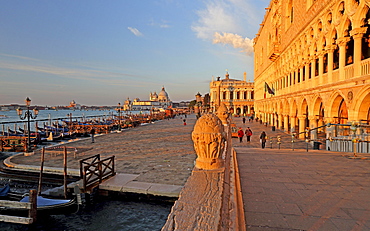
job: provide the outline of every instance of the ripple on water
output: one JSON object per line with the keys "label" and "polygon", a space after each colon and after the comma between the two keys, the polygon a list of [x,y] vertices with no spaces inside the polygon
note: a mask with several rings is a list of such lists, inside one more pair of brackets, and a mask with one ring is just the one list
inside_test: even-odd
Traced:
{"label": "ripple on water", "polygon": [[0,230],[17,231],[45,230],[52,231],[56,230],[81,231],[106,231],[113,230],[117,231],[134,230],[147,231],[160,230],[164,224],[171,209],[172,205],[167,203],[162,204],[158,203],[125,201],[112,200],[100,202],[94,205],[91,210],[86,209],[79,214],[59,215],[55,215],[44,217],[38,217],[39,222],[33,227],[29,227],[25,225],[21,225],[5,223],[0,223]]}

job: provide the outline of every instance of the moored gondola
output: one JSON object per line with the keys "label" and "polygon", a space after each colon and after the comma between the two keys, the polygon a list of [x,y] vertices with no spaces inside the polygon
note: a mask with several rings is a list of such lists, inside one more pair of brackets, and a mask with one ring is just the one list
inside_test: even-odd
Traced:
{"label": "moored gondola", "polygon": [[[78,206],[76,198],[69,199],[51,198],[47,198],[43,196],[37,196],[37,213],[40,214],[47,215],[68,214],[73,213],[78,211],[79,206]],[[2,188],[0,188],[0,200],[14,201],[23,202],[29,202],[29,195],[15,192],[11,192],[9,185],[6,185]],[[2,206],[4,207],[0,207],[0,214],[5,215],[17,215],[22,216],[27,214],[28,210],[24,208],[6,207]]]}

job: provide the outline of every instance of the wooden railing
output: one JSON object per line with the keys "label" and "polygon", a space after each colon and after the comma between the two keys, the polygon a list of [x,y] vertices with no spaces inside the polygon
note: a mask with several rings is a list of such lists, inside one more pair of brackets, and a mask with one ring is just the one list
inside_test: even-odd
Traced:
{"label": "wooden railing", "polygon": [[3,151],[26,151],[27,145],[27,137],[25,136],[1,136],[0,139],[0,149],[1,153]]}
{"label": "wooden railing", "polygon": [[97,185],[110,177],[114,176],[116,174],[115,171],[115,166],[114,162],[115,156],[113,156],[100,160],[100,154],[98,154],[93,156],[80,160],[80,175],[83,181],[83,189],[84,191],[88,191],[93,187]]}
{"label": "wooden railing", "polygon": [[28,210],[28,217],[24,217],[5,215],[0,215],[0,221],[3,222],[15,223],[24,224],[31,224],[35,222],[36,221],[37,213],[37,191],[35,190],[30,190],[29,199],[30,197],[30,202],[22,202],[14,201],[0,200],[0,206],[3,207],[8,207],[11,209],[24,209]]}

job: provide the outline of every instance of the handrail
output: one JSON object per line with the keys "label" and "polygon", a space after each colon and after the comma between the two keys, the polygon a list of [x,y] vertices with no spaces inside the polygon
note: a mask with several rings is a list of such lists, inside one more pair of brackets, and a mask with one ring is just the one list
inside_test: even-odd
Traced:
{"label": "handrail", "polygon": [[[115,166],[114,162],[115,156],[108,157],[102,160],[100,160],[100,154],[98,154],[93,156],[80,160],[80,171],[81,177],[83,180],[83,190],[88,190],[86,189],[101,182],[104,180],[110,177],[115,175]],[[90,163],[86,161],[88,160],[92,160]]]}

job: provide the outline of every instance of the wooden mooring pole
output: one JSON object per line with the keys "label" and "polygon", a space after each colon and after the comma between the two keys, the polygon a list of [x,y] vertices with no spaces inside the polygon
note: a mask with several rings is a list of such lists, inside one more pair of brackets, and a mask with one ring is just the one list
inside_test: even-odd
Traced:
{"label": "wooden mooring pole", "polygon": [[64,146],[64,185],[63,183],[64,189],[64,196],[66,200],[67,198],[67,148],[68,147]]}
{"label": "wooden mooring pole", "polygon": [[32,219],[34,221],[31,223],[35,223],[37,219],[37,191],[33,189],[31,189],[29,195],[30,208],[29,210],[28,217]]}
{"label": "wooden mooring pole", "polygon": [[40,195],[41,193],[42,180],[42,176],[44,164],[44,161],[45,149],[43,146],[41,156],[41,161],[40,172],[38,186],[37,195]]}

